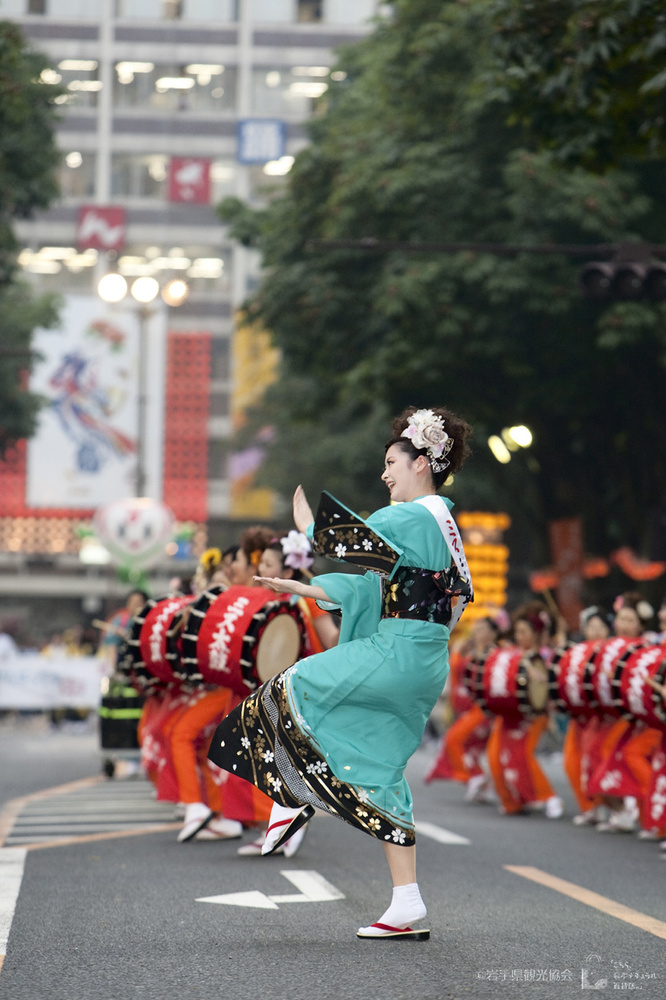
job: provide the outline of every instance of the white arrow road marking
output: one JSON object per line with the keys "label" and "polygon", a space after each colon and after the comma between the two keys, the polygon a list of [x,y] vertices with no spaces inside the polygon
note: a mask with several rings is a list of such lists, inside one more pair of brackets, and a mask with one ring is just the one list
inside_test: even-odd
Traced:
{"label": "white arrow road marking", "polygon": [[0,853],[0,968],[4,960],[10,929],[23,875],[26,855],[26,850],[21,848],[1,848]]}
{"label": "white arrow road marking", "polygon": [[271,909],[277,910],[278,906],[267,896],[257,890],[234,893],[230,894],[199,898],[195,901],[217,904],[258,908]]}
{"label": "white arrow road marking", "polygon": [[269,897],[274,903],[285,902],[329,901],[343,899],[345,895],[316,871],[300,870],[293,870],[280,872],[299,890],[301,894],[287,895],[274,895]]}
{"label": "white arrow road marking", "polygon": [[471,843],[469,839],[463,837],[429,822],[415,822],[415,828],[417,833],[423,836],[428,837],[440,843],[447,844],[455,844],[468,845]]}
{"label": "white arrow road marking", "polygon": [[218,904],[270,909],[278,909],[278,903],[296,903],[330,901],[344,899],[344,894],[317,872],[309,870],[290,870],[281,872],[282,876],[292,883],[301,892],[294,894],[273,895],[269,896],[257,890],[199,898],[195,901]]}

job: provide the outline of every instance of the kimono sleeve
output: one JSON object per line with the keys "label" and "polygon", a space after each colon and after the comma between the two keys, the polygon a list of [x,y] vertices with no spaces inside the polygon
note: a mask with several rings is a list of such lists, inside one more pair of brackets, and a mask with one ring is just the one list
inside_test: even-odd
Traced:
{"label": "kimono sleeve", "polygon": [[345,573],[333,573],[312,577],[311,585],[322,587],[331,603],[341,610],[342,616],[339,644],[355,639],[366,638],[376,632],[381,613],[381,582],[376,574],[369,572],[362,576]]}

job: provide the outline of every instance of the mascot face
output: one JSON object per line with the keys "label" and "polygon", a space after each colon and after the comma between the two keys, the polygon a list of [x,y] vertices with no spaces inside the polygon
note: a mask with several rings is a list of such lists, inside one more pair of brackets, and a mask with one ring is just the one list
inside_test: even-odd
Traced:
{"label": "mascot face", "polygon": [[118,561],[135,566],[147,566],[157,561],[163,553],[165,544],[172,538],[175,520],[173,512],[163,503],[147,498],[128,498],[111,503],[97,510],[94,520],[94,528],[100,540]]}

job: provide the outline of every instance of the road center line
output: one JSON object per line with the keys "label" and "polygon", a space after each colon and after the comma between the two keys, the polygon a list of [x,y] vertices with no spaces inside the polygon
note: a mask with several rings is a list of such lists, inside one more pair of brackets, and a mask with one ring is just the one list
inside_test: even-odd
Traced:
{"label": "road center line", "polygon": [[609,915],[621,920],[661,938],[666,940],[666,923],[594,892],[530,866],[521,866],[503,865],[506,870],[549,888]]}

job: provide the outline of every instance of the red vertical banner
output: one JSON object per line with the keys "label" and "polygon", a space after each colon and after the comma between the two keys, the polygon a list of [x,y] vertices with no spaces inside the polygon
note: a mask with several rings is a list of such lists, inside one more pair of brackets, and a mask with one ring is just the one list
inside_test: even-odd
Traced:
{"label": "red vertical banner", "polygon": [[579,623],[579,614],[583,606],[582,599],[584,554],[583,527],[581,517],[552,521],[549,525],[549,536],[554,568],[558,576],[557,593],[557,603],[570,628],[577,628]]}
{"label": "red vertical banner", "polygon": [[170,333],[168,339],[165,403],[165,426],[163,499],[180,520],[205,522],[207,517],[208,445],[208,428],[210,385],[211,335],[207,333]]}
{"label": "red vertical banner", "polygon": [[0,460],[0,516],[20,516],[26,513],[25,499],[26,493],[26,458],[27,444],[26,440],[20,440],[8,451],[4,459]]}

